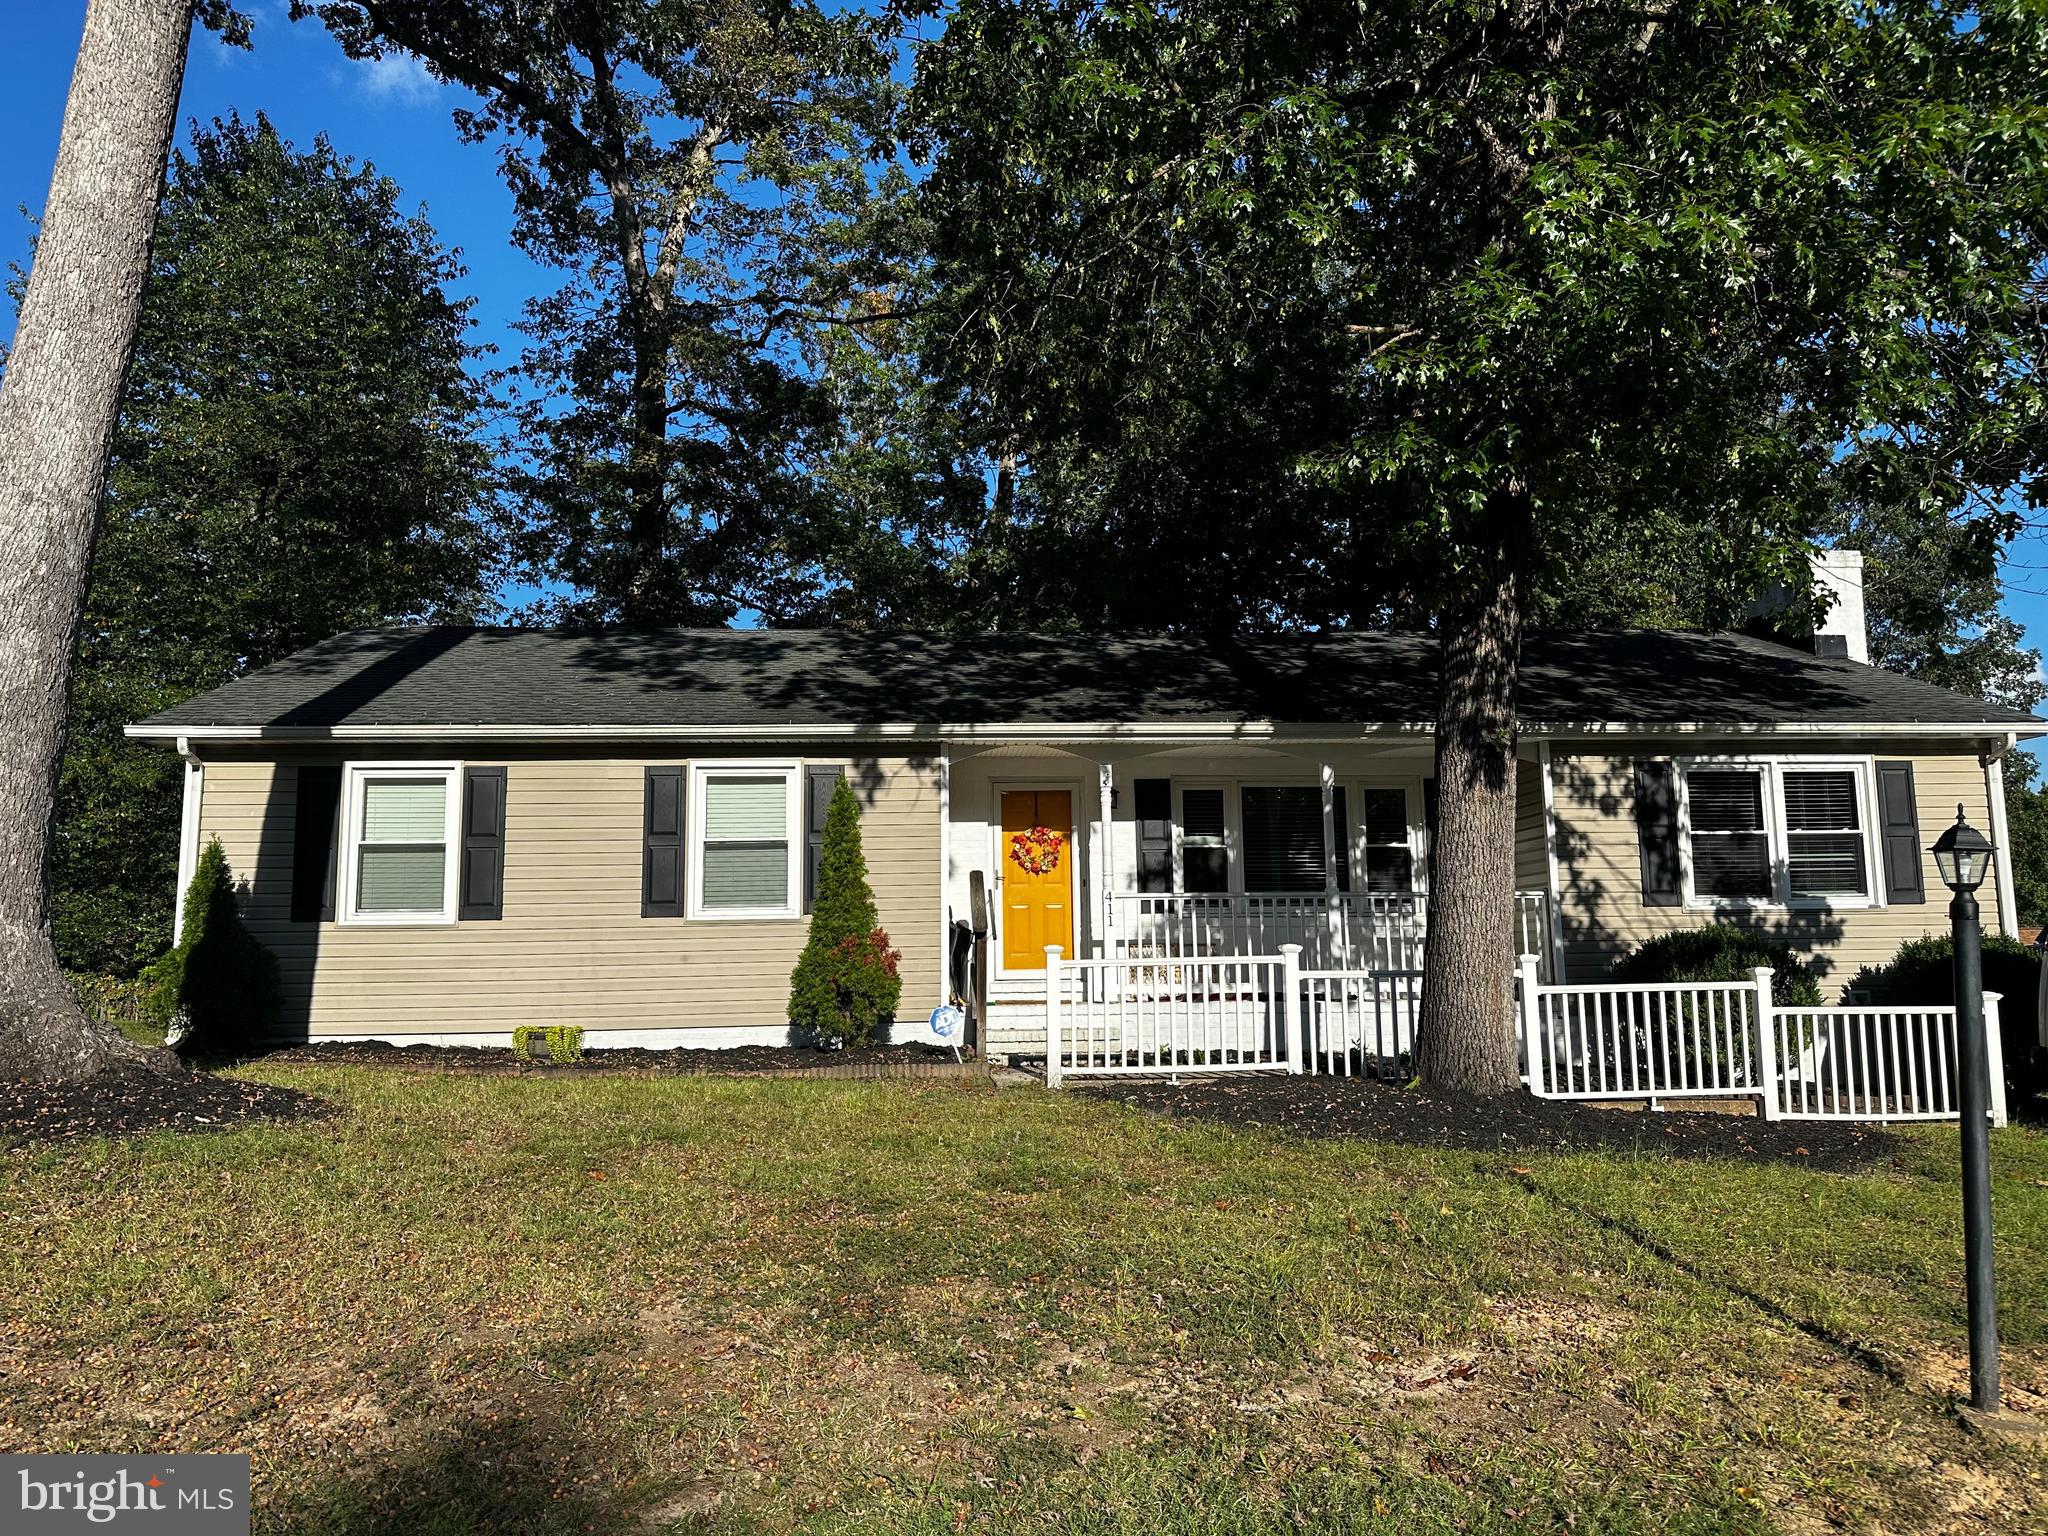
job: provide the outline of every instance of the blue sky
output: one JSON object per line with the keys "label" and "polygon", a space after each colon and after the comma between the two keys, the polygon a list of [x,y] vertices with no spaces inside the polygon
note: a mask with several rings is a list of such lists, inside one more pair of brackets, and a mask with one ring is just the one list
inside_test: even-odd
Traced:
{"label": "blue sky", "polygon": [[[264,112],[287,138],[304,145],[324,131],[341,153],[372,163],[401,186],[407,207],[423,206],[446,244],[458,248],[467,267],[479,341],[513,351],[518,341],[510,327],[526,297],[553,288],[555,276],[531,263],[508,242],[513,210],[489,148],[461,144],[448,118],[459,93],[434,83],[414,61],[348,61],[317,22],[290,23],[283,0],[242,0],[255,20],[255,47],[247,52],[224,48],[208,34],[196,33],[180,107],[180,140],[191,119]],[[84,12],[84,0],[46,0],[10,7],[0,58],[0,265],[26,259],[30,223],[17,209],[39,211],[45,197]],[[2048,530],[2035,530],[2013,547],[2008,564],[2007,606],[2037,646],[2048,642]]]}

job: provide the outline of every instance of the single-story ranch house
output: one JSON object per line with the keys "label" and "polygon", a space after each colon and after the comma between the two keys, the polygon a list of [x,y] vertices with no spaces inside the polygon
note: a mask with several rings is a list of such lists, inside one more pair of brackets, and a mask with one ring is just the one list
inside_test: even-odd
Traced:
{"label": "single-story ranch house", "polygon": [[[1044,1042],[1046,946],[1072,956],[1264,954],[1300,942],[1307,963],[1414,969],[1427,922],[1435,658],[1427,637],[1368,632],[1183,639],[753,631],[588,632],[426,626],[349,632],[128,728],[178,751],[186,762],[181,871],[217,836],[241,881],[248,922],[283,962],[291,1030],[316,1039],[503,1043],[518,1024],[580,1024],[587,1045],[784,1042],[788,976],[805,938],[809,877],[831,782],[846,774],[861,797],[866,853],[883,923],[903,955],[902,1040],[946,997],[948,936],[979,878],[992,907],[989,1051],[1026,1054]],[[1816,957],[1830,989],[1947,919],[1928,845],[1960,807],[2001,846],[1985,923],[2015,932],[2000,759],[2040,721],[1851,660],[1821,655],[1733,633],[1637,632],[1533,636],[1523,674],[1516,901],[1521,945],[1554,980],[1597,981],[1615,956],[1663,930],[1724,919],[1760,926]]]}

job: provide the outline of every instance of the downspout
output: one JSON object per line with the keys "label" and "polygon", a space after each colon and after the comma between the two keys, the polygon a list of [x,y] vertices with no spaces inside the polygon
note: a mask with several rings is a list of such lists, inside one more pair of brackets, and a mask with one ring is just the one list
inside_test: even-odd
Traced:
{"label": "downspout", "polygon": [[1984,770],[1991,838],[1993,844],[2000,931],[2014,940],[2020,937],[2008,831],[2003,780],[2003,759],[2016,748],[2018,737],[2012,734],[2003,747],[1979,758]]}
{"label": "downspout", "polygon": [[203,762],[192,749],[189,737],[181,735],[176,740],[176,750],[184,765],[183,794],[174,907],[173,943],[182,942],[184,898],[196,870],[201,819],[204,777]]}
{"label": "downspout", "polygon": [[951,969],[952,923],[950,915],[950,900],[952,871],[950,816],[950,748],[941,742],[938,764],[939,838],[939,1002],[952,1002]]}

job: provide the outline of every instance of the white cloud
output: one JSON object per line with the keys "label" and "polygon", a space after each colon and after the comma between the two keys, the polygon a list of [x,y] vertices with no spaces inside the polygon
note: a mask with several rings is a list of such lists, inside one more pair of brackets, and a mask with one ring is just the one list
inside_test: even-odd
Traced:
{"label": "white cloud", "polygon": [[402,53],[391,53],[365,62],[362,68],[363,89],[370,97],[409,106],[420,105],[432,99],[439,88],[418,56]]}

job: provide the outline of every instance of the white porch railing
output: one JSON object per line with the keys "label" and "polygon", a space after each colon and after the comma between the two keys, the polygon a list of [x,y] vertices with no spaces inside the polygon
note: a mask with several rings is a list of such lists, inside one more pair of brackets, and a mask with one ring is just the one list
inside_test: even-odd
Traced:
{"label": "white porch railing", "polygon": [[[1160,894],[1117,892],[1111,895],[1112,958],[1180,959],[1276,954],[1284,943],[1301,945],[1305,967],[1337,970],[1401,971],[1422,969],[1427,910],[1425,897],[1356,892],[1270,895],[1226,894]],[[1517,953],[1538,955],[1547,977],[1550,942],[1547,898],[1544,892],[1520,892],[1515,895]]]}
{"label": "white porch railing", "polygon": [[1422,974],[1419,970],[1357,972],[1326,970],[1300,972],[1301,1031],[1308,1072],[1326,1075],[1365,1076],[1403,1082],[1408,1076],[1420,1006]]}
{"label": "white porch railing", "polygon": [[1065,959],[1057,945],[1046,948],[1046,1079],[1052,1088],[1069,1076],[1158,1075],[1178,1072],[1299,1071],[1298,1031],[1288,1025],[1298,984],[1298,948],[1281,954],[1171,960]]}
{"label": "white porch railing", "polygon": [[[1553,985],[1541,982],[1535,955],[1523,955],[1519,966],[1518,1003],[1526,1081],[1538,1097],[1572,1100],[1754,1097],[1769,1119],[1953,1120],[1959,1112],[1955,1009],[1951,1007],[1776,1007],[1771,970],[1758,969],[1745,982]],[[1222,957],[1065,959],[1057,946],[1046,950],[1045,993],[1048,1085],[1058,1087],[1065,1077],[1275,1071],[1405,1079],[1415,1040],[1423,982],[1419,970],[1301,968],[1299,947],[1289,943],[1273,954]],[[1997,994],[1985,994],[1992,1119],[2006,1122]]]}
{"label": "white porch railing", "polygon": [[[1774,1118],[1894,1121],[1956,1119],[1959,1114],[1957,1015],[1953,1007],[1888,1008],[1859,1006],[1821,1009],[1789,1008],[1774,1011],[1769,1036],[1780,1070],[1767,1091],[1766,1110]],[[1984,994],[1993,1123],[2006,1123],[1998,993]]]}
{"label": "white porch railing", "polygon": [[[1533,956],[1523,956],[1519,986],[1525,1068],[1530,1091],[1542,1097],[1566,1099],[1757,1097],[1766,1118],[1878,1121],[1954,1119],[1959,1115],[1956,1018],[1954,1007],[1776,1006],[1770,968],[1757,969],[1748,982],[1550,986],[1539,981]],[[1998,993],[1984,994],[1992,1121],[2006,1123]]]}
{"label": "white porch railing", "polygon": [[1552,987],[1524,981],[1524,1055],[1531,1091],[1541,1097],[1565,1099],[1727,1097],[1757,1092],[1762,1082],[1757,1041],[1757,992],[1753,982],[1655,985],[1603,984]]}

